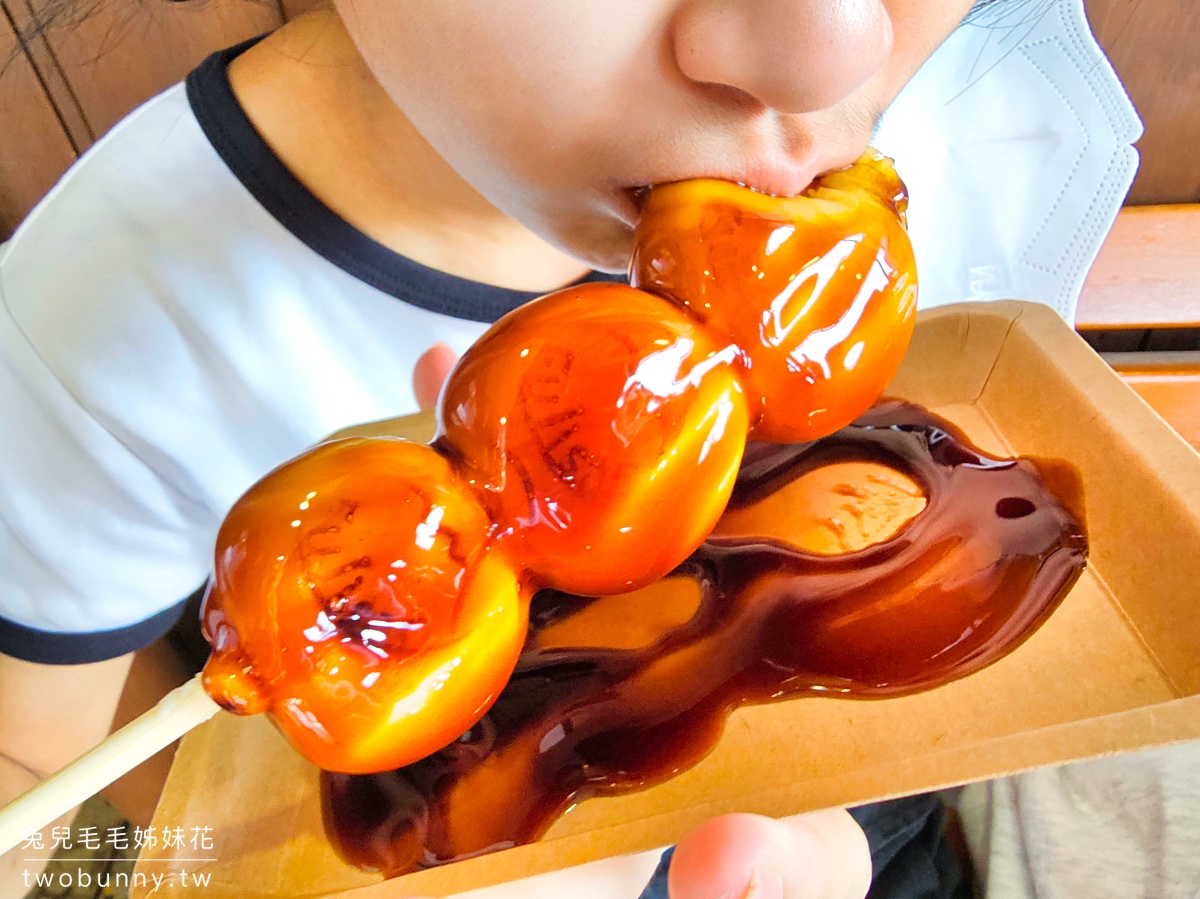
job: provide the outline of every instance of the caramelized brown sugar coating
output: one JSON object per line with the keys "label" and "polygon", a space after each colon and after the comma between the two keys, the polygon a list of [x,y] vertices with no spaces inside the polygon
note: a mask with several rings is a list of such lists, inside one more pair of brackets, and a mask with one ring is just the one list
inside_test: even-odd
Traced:
{"label": "caramelized brown sugar coating", "polygon": [[889,159],[869,152],[854,167],[822,176],[800,197],[783,199],[756,194],[726,182],[698,180],[663,186],[649,194],[638,228],[630,280],[635,286],[671,297],[716,332],[729,335],[743,354],[754,438],[785,443],[816,439],[850,423],[875,401],[900,364],[915,323],[917,286],[911,246],[904,225],[906,192]]}
{"label": "caramelized brown sugar coating", "polygon": [[747,411],[734,348],[722,345],[683,311],[659,297],[616,284],[592,284],[543,297],[506,317],[470,350],[446,383],[436,445],[457,461],[482,496],[513,554],[540,584],[577,593],[609,593],[637,588],[664,576],[703,541],[721,515],[733,486],[747,435]]}
{"label": "caramelized brown sugar coating", "polygon": [[214,651],[204,681],[214,697],[232,712],[270,712],[298,749],[323,768],[348,772],[383,771],[425,757],[469,729],[488,709],[517,662],[530,596],[539,587],[605,596],[649,584],[681,564],[712,531],[731,493],[748,435],[802,441],[831,432],[867,408],[892,377],[912,330],[916,281],[903,224],[903,189],[886,158],[867,153],[853,167],[821,177],[803,196],[781,200],[721,181],[684,182],[650,190],[634,275],[644,288],[587,284],[541,298],[501,319],[459,360],[440,399],[438,435],[430,447],[382,438],[326,444],[271,472],[235,504],[219,534],[214,580],[202,614]]}
{"label": "caramelized brown sugar coating", "polygon": [[[529,594],[516,581],[514,566],[487,537],[492,523],[467,487],[443,458],[426,446],[398,439],[344,439],[321,445],[261,481],[242,498],[221,527],[217,573],[204,604],[203,625],[214,651],[205,669],[205,685],[214,699],[233,712],[269,711],[295,746],[316,764],[340,770],[370,771],[420,758],[459,736],[462,721],[478,719],[502,689],[524,639]],[[256,602],[230,602],[228,598],[255,597]]]}
{"label": "caramelized brown sugar coating", "polygon": [[[828,439],[798,446],[758,445],[748,450],[730,506],[716,534],[668,578],[633,594],[588,599],[546,590],[535,598],[528,640],[513,678],[489,713],[462,737],[433,756],[397,772],[357,777],[324,775],[326,828],[341,853],[353,863],[393,875],[536,839],[567,807],[589,797],[625,793],[658,783],[697,763],[717,743],[729,712],[737,706],[803,696],[882,697],[929,689],[977,671],[1019,646],[1055,608],[1085,566],[1086,541],[1069,470],[1059,464],[991,458],[973,447],[952,426],[920,408],[889,402]],[[779,537],[779,516],[789,504],[802,519],[818,507],[843,516],[848,505],[883,525],[871,541],[837,554],[800,548]],[[914,513],[912,486],[925,506]]]}
{"label": "caramelized brown sugar coating", "polygon": [[895,468],[873,461],[846,461],[831,463],[813,468],[749,506],[728,509],[712,533],[713,538],[749,533],[779,541],[816,555],[836,555],[859,551],[890,538],[927,506],[927,500],[919,484]]}

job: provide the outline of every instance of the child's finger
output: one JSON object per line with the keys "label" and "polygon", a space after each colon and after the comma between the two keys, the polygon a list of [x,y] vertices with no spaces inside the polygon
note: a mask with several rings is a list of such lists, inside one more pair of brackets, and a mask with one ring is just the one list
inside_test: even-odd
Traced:
{"label": "child's finger", "polygon": [[845,810],[832,809],[781,820],[742,814],[721,816],[704,823],[680,842],[671,861],[668,882],[669,899],[863,899],[870,885],[872,869],[868,844],[864,833]]}
{"label": "child's finger", "polygon": [[458,360],[457,354],[445,343],[437,343],[424,353],[416,363],[413,376],[413,388],[419,407],[422,411],[430,409],[435,406],[443,383]]}

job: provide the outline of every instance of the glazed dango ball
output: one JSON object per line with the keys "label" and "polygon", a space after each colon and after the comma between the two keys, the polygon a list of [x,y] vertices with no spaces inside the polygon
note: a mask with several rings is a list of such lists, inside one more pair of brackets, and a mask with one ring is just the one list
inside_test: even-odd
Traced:
{"label": "glazed dango ball", "polygon": [[896,371],[908,345],[915,321],[917,289],[912,250],[905,228],[906,192],[889,159],[871,151],[848,169],[824,175],[798,198],[773,198],[723,181],[699,180],[669,184],[651,191],[638,224],[630,279],[634,286],[672,298],[713,331],[729,337],[746,355],[745,385],[751,400],[752,438],[773,442],[804,442],[827,435],[849,424],[873,404]]}
{"label": "glazed dango ball", "polygon": [[703,542],[723,511],[735,481],[745,443],[748,407],[738,379],[737,354],[670,301],[618,284],[589,284],[542,297],[507,316],[473,346],[449,378],[442,398],[437,446],[445,446],[482,493],[495,521],[504,523],[506,544],[540,585],[584,595],[604,595],[639,588],[667,574]]}
{"label": "glazed dango ball", "polygon": [[545,296],[503,318],[464,355],[448,380],[440,401],[437,436],[429,446],[387,436],[326,442],[271,472],[237,501],[219,532],[213,579],[201,612],[213,651],[204,673],[205,687],[227,710],[247,714],[267,711],[301,752],[324,769],[353,773],[389,770],[418,760],[457,739],[487,711],[507,682],[524,642],[530,597],[540,587],[597,595],[628,592],[667,574],[695,550],[717,523],[732,489],[748,436],[775,441],[809,441],[842,427],[875,401],[898,366],[912,331],[916,291],[912,254],[904,228],[904,191],[889,161],[870,153],[848,169],[821,177],[801,198],[776,199],[721,181],[684,182],[652,188],[638,228],[631,286],[592,284]]}
{"label": "glazed dango ball", "polygon": [[524,644],[528,598],[513,563],[488,538],[492,525],[479,502],[445,459],[428,446],[394,438],[348,439],[323,444],[268,474],[239,500],[220,528],[214,577],[203,605],[203,626],[213,651],[203,673],[209,695],[228,710],[244,714],[267,711],[300,752],[322,768],[355,773],[389,770],[428,755],[462,735],[462,722],[479,720],[502,690]]}

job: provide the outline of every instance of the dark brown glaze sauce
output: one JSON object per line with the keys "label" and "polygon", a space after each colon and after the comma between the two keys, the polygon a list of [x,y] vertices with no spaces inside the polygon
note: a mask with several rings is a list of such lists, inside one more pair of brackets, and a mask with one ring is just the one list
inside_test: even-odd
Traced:
{"label": "dark brown glaze sauce", "polygon": [[[323,783],[326,828],[337,849],[353,864],[395,875],[535,840],[567,807],[589,797],[625,793],[665,780],[699,762],[718,741],[728,714],[739,705],[799,696],[882,697],[930,689],[979,670],[1016,648],[1047,618],[1078,577],[1086,561],[1079,478],[1064,463],[993,459],[971,446],[956,428],[920,407],[888,401],[848,428],[811,445],[749,447],[729,509],[745,510],[806,472],[835,462],[876,461],[909,476],[923,490],[927,505],[890,539],[847,554],[821,557],[748,534],[711,539],[671,576],[637,594],[648,614],[667,621],[634,649],[603,649],[596,646],[629,645],[614,635],[627,626],[629,602],[621,597],[583,598],[545,591],[534,601],[529,640],[512,680],[488,715],[460,740],[422,761],[394,772],[363,776],[325,773]],[[589,633],[591,648],[572,648],[544,638],[586,610],[600,632]],[[670,609],[682,605],[684,616],[670,622]]]}

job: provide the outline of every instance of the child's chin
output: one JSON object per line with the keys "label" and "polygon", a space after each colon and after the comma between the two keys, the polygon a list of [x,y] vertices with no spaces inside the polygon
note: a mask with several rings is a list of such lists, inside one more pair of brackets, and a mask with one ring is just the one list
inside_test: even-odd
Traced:
{"label": "child's chin", "polygon": [[614,273],[627,272],[633,248],[633,228],[616,217],[596,216],[560,227],[551,241],[561,249],[598,271]]}
{"label": "child's chin", "polygon": [[620,246],[607,248],[604,252],[583,258],[588,265],[595,270],[610,273],[624,273],[628,271],[631,252],[631,244],[626,240]]}

